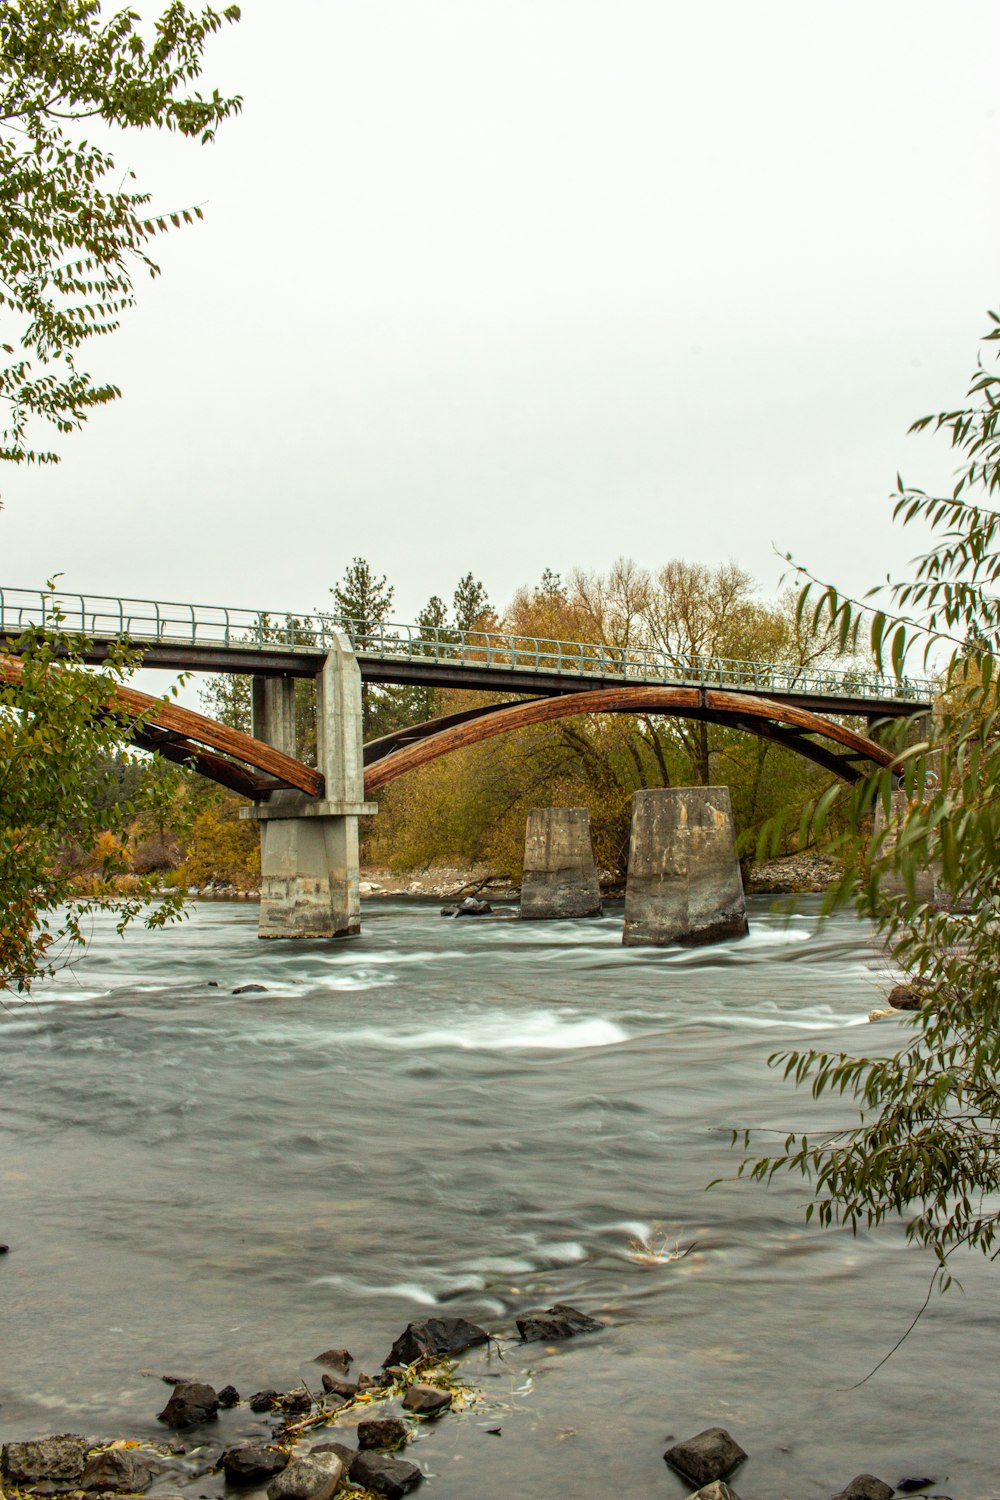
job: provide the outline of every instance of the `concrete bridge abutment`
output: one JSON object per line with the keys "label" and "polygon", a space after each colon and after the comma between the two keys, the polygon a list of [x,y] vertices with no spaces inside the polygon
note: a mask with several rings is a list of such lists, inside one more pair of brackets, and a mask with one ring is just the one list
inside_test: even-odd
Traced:
{"label": "concrete bridge abutment", "polygon": [[[261,894],[259,932],[261,938],[337,938],[360,932],[358,817],[376,813],[377,805],[364,799],[361,674],[347,637],[341,637],[328,654],[317,679],[316,708],[317,766],[324,778],[324,796],[318,800],[292,790],[273,791],[243,814],[259,822],[261,842]],[[295,680],[291,677],[253,680],[253,736],[295,756]]]}
{"label": "concrete bridge abutment", "polygon": [[637,791],[634,795],[622,943],[635,946],[702,945],[747,936],[748,928],[740,867],[736,857],[734,824],[728,787],[686,787]]}
{"label": "concrete bridge abutment", "polygon": [[530,808],[527,817],[524,861],[519,915],[524,919],[582,918],[601,914],[602,902],[591,840],[588,808]]}

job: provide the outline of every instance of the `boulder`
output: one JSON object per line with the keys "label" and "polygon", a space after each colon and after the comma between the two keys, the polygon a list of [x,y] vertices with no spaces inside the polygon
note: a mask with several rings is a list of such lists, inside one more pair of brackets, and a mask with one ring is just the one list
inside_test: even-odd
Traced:
{"label": "boulder", "polygon": [[232,994],[237,995],[256,993],[267,993],[267,987],[257,983],[250,983],[236,987],[232,990]]}
{"label": "boulder", "polygon": [[322,1387],[325,1393],[332,1394],[344,1402],[351,1399],[357,1394],[359,1387],[358,1381],[325,1372],[322,1376]]}
{"label": "boulder", "polygon": [[895,985],[887,995],[887,1004],[894,1009],[912,1011],[919,1010],[927,998],[927,987],[917,983]]}
{"label": "boulder", "polygon": [[455,913],[458,917],[486,915],[492,913],[492,906],[487,902],[469,895],[460,902]]}
{"label": "boulder", "polygon": [[345,1376],[349,1373],[353,1360],[352,1356],[348,1350],[341,1348],[332,1348],[315,1357],[313,1362],[335,1369]]}
{"label": "boulder", "polygon": [[489,1336],[482,1328],[461,1317],[429,1318],[421,1323],[411,1323],[397,1339],[383,1364],[383,1368],[398,1364],[411,1364],[422,1357],[458,1354],[471,1347],[488,1342]]}
{"label": "boulder", "polygon": [[219,1400],[216,1391],[207,1383],[192,1381],[180,1381],[174,1387],[166,1406],[158,1415],[157,1419],[169,1426],[176,1427],[189,1426],[216,1419],[219,1407]]}
{"label": "boulder", "polygon": [[399,1500],[423,1478],[422,1471],[413,1463],[386,1453],[360,1452],[351,1467],[351,1482],[390,1500]]}
{"label": "boulder", "polygon": [[230,1409],[239,1404],[240,1398],[238,1391],[230,1384],[222,1388],[218,1393],[219,1408]]}
{"label": "boulder", "polygon": [[315,1452],[292,1460],[283,1471],[269,1484],[266,1492],[269,1500],[330,1500],[342,1478],[343,1468],[339,1455],[331,1451],[320,1453]]}
{"label": "boulder", "polygon": [[12,1442],[5,1444],[0,1452],[0,1472],[11,1486],[32,1486],[41,1481],[55,1481],[68,1485],[78,1484],[83,1472],[91,1444],[83,1436],[65,1434],[24,1442]]}
{"label": "boulder", "polygon": [[272,1479],[286,1468],[288,1461],[288,1454],[276,1447],[246,1443],[224,1450],[221,1460],[227,1484],[260,1484]]}
{"label": "boulder", "polygon": [[267,1388],[252,1395],[249,1399],[249,1406],[252,1411],[258,1413],[272,1411],[281,1398],[280,1393],[272,1388]]}
{"label": "boulder", "polygon": [[664,1458],[672,1467],[702,1488],[723,1478],[748,1456],[727,1431],[719,1427],[711,1427],[700,1432],[687,1441],[675,1445],[664,1452]]}
{"label": "boulder", "polygon": [[690,1496],[687,1500],[740,1500],[740,1498],[732,1488],[722,1481],[716,1481],[699,1489],[694,1495]]}
{"label": "boulder", "polygon": [[386,1415],[365,1417],[359,1422],[357,1428],[358,1443],[361,1450],[385,1449],[395,1449],[404,1446],[409,1436],[409,1431],[404,1420],[397,1416]]}
{"label": "boulder", "polygon": [[555,1304],[544,1312],[530,1312],[515,1320],[519,1333],[523,1341],[548,1341],[567,1338],[578,1334],[596,1331],[606,1327],[604,1323],[563,1304]]}
{"label": "boulder", "polygon": [[862,1473],[850,1481],[838,1495],[837,1500],[891,1500],[894,1492],[892,1487],[870,1474]]}
{"label": "boulder", "polygon": [[137,1450],[110,1449],[97,1453],[86,1463],[80,1482],[80,1488],[85,1491],[92,1491],[136,1494],[145,1491],[164,1467],[154,1454]]}
{"label": "boulder", "polygon": [[310,1451],[312,1454],[333,1453],[340,1458],[343,1468],[343,1477],[348,1477],[352,1471],[352,1466],[358,1455],[358,1449],[339,1442],[329,1442],[315,1445]]}
{"label": "boulder", "polygon": [[409,1412],[426,1417],[438,1415],[451,1406],[453,1394],[429,1384],[417,1383],[409,1388],[402,1402],[403,1408]]}

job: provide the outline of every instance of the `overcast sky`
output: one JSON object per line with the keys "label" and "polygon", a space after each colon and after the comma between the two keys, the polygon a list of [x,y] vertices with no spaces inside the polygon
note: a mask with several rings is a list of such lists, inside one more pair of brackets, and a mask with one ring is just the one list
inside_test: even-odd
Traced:
{"label": "overcast sky", "polygon": [[1,474],[0,583],[34,587],[59,570],[67,590],[305,610],[318,606],[355,553],[397,585],[396,619],[405,619],[471,569],[498,605],[545,569],[603,568],[620,553],[652,566],[671,558],[743,564],[770,594],[782,573],[774,545],[855,590],[902,565],[919,540],[892,529],[888,496],[897,469],[927,488],[947,483],[952,459],[942,440],[905,437],[911,419],[962,399],[990,307],[1000,305],[996,0],[755,0],[354,0],[246,0],[243,20],[210,43],[205,82],[244,94],[245,110],[209,148],[147,135],[127,140],[122,154],[164,210],[203,203],[207,221],[160,240],[161,279],[139,283],[139,305],[120,334],[90,347],[87,367],[123,386],[125,397],[63,443],[60,468]]}

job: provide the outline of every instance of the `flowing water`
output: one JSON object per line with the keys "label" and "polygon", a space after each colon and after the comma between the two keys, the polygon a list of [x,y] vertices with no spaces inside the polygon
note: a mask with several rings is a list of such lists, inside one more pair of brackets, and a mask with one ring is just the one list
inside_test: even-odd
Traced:
{"label": "flowing water", "polygon": [[[259,943],[253,905],[201,904],[183,927],[119,938],[99,922],[87,957],[29,1001],[0,1009],[2,1105],[0,1308],[0,1438],[62,1431],[157,1436],[164,1373],[235,1384],[243,1392],[319,1379],[311,1358],[331,1345],[349,1346],[364,1368],[375,1369],[406,1322],[437,1312],[466,1315],[505,1335],[520,1311],[562,1300],[607,1320],[605,1332],[558,1346],[507,1344],[463,1362],[486,1404],[423,1429],[409,1453],[429,1474],[428,1498],[683,1496],[689,1488],[662,1463],[665,1444],[717,1423],[729,1428],[752,1456],[734,1481],[743,1495],[827,1497],[857,1472],[934,1477],[936,1492],[964,1498],[999,1493],[992,1441],[1000,1303],[994,1272],[972,1259],[960,1268],[965,1291],[935,1300],[899,1352],[866,1385],[856,1386],[904,1331],[924,1297],[932,1264],[893,1227],[857,1237],[804,1225],[802,1183],[705,1185],[737,1168],[729,1133],[751,1127],[762,1150],[796,1131],[851,1123],[844,1100],[811,1101],[765,1063],[772,1052],[809,1043],[840,1049],[891,1045],[907,1021],[866,1022],[886,981],[863,928],[848,915],[819,926],[817,901],[805,898],[790,917],[754,900],[749,940],[697,951],[622,949],[620,908],[590,922],[445,921],[430,904],[384,900],[365,905],[363,937],[349,943]],[[221,1416],[215,1441],[268,1429],[244,1407]],[[267,992],[233,995],[251,981]]]}

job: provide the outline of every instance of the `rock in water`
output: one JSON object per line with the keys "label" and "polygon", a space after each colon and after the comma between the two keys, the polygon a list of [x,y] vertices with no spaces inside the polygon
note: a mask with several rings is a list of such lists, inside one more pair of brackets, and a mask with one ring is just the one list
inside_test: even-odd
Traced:
{"label": "rock in water", "polygon": [[416,1383],[409,1388],[402,1402],[404,1409],[415,1414],[429,1417],[440,1414],[452,1405],[452,1393],[425,1383]]}
{"label": "rock in water", "polygon": [[892,1500],[893,1488],[873,1475],[862,1473],[851,1480],[837,1496],[835,1500]]}
{"label": "rock in water", "polygon": [[927,988],[917,983],[895,985],[890,991],[887,997],[887,1004],[894,1009],[913,1011],[919,1010],[928,996]]}
{"label": "rock in water", "polygon": [[226,1409],[230,1409],[239,1404],[240,1398],[238,1391],[230,1384],[222,1388],[218,1393],[219,1407]]}
{"label": "rock in water", "polygon": [[0,1473],[13,1486],[30,1486],[46,1480],[78,1485],[85,1466],[90,1444],[83,1436],[66,1434],[25,1442],[12,1442],[5,1444],[0,1452]]}
{"label": "rock in water", "polygon": [[722,1481],[716,1481],[698,1490],[694,1495],[690,1496],[688,1500],[740,1500],[740,1498],[732,1488]]}
{"label": "rock in water", "polygon": [[522,1341],[547,1341],[567,1338],[578,1334],[596,1331],[606,1327],[604,1323],[563,1304],[555,1304],[544,1313],[530,1312],[515,1320]]}
{"label": "rock in water", "polygon": [[337,1370],[343,1375],[347,1375],[353,1362],[352,1356],[347,1349],[339,1348],[330,1348],[314,1358],[314,1363],[321,1364]]}
{"label": "rock in water", "polygon": [[928,1477],[910,1477],[901,1479],[897,1484],[896,1489],[900,1492],[907,1494],[924,1489],[936,1483],[936,1479]]}
{"label": "rock in water", "polygon": [[398,1500],[423,1478],[421,1470],[414,1464],[389,1454],[366,1452],[360,1452],[351,1468],[351,1481],[389,1500]]}
{"label": "rock in water", "polygon": [[330,1500],[340,1482],[343,1472],[343,1466],[337,1454],[331,1451],[315,1453],[294,1460],[272,1482],[267,1489],[268,1500]]}
{"label": "rock in water", "polygon": [[343,1477],[349,1477],[354,1462],[358,1456],[358,1449],[339,1442],[330,1442],[315,1445],[311,1450],[311,1454],[319,1454],[331,1452],[340,1458],[343,1468]]}
{"label": "rock in water", "polygon": [[80,1488],[85,1491],[112,1492],[134,1494],[144,1491],[162,1470],[162,1465],[154,1455],[134,1450],[106,1450],[94,1455],[86,1464],[80,1482]]}
{"label": "rock in water", "polygon": [[727,1431],[719,1427],[713,1427],[700,1432],[690,1439],[672,1447],[664,1453],[664,1459],[674,1468],[700,1486],[706,1486],[724,1477],[748,1456]]}
{"label": "rock in water", "polygon": [[430,1318],[422,1323],[411,1323],[397,1339],[383,1364],[383,1368],[398,1364],[411,1364],[421,1357],[457,1354],[471,1347],[488,1342],[489,1336],[482,1328],[461,1317]]}
{"label": "rock in water", "polygon": [[457,917],[486,915],[492,913],[492,906],[486,901],[470,896],[462,900],[455,913]]}
{"label": "rock in water", "polygon": [[256,993],[267,993],[267,987],[257,983],[250,983],[234,988],[231,994],[238,995]]}
{"label": "rock in water", "polygon": [[281,1399],[280,1393],[271,1387],[251,1395],[248,1403],[251,1411],[258,1413],[271,1411]]}
{"label": "rock in water", "polygon": [[402,1418],[394,1416],[372,1416],[361,1419],[357,1427],[358,1442],[360,1450],[393,1449],[403,1447],[408,1440],[409,1432],[405,1422]]}
{"label": "rock in water", "polygon": [[267,1445],[242,1444],[225,1450],[221,1458],[227,1484],[260,1484],[273,1478],[284,1470],[288,1463],[288,1455],[281,1449]]}
{"label": "rock in water", "polygon": [[181,1381],[174,1386],[172,1394],[163,1410],[158,1415],[158,1420],[172,1427],[190,1426],[216,1419],[219,1407],[219,1400],[216,1391],[205,1382]]}

